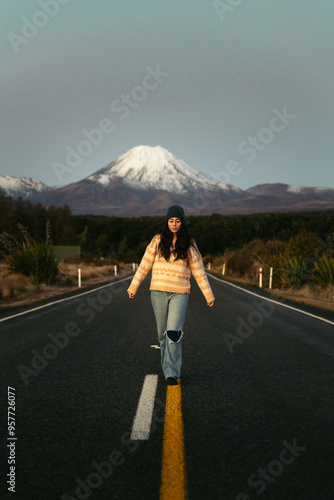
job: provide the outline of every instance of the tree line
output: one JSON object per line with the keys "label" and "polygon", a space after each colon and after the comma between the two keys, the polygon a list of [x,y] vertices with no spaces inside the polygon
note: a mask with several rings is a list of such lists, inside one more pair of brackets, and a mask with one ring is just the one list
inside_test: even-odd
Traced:
{"label": "tree line", "polygon": [[45,241],[47,237],[47,224],[50,228],[52,233],[52,243],[59,245],[67,245],[72,244],[75,239],[73,219],[69,206],[65,205],[60,207],[51,206],[47,208],[40,203],[33,203],[22,198],[15,199],[11,196],[6,195],[4,191],[0,189],[0,233],[6,233],[15,237],[20,235],[19,225],[24,226],[35,241],[40,242]]}
{"label": "tree line", "polygon": [[[39,203],[33,203],[21,198],[15,199],[0,191],[0,233],[6,233],[15,236],[19,235],[18,224],[24,226],[35,241],[40,242],[47,240],[47,228],[48,226],[50,241],[55,245],[81,245],[82,255],[88,259],[101,258],[131,262],[140,260],[147,245],[155,234],[160,230],[165,222],[164,217],[154,216],[126,217],[83,215],[73,215],[68,205],[60,207],[51,206],[46,207]],[[302,231],[309,231],[324,239],[334,234],[334,210],[333,211],[294,213],[273,213],[242,215],[227,215],[215,214],[204,216],[188,216],[187,221],[190,232],[195,239],[203,256],[208,255],[223,255],[226,250],[235,250],[254,240],[269,241],[287,241]]]}

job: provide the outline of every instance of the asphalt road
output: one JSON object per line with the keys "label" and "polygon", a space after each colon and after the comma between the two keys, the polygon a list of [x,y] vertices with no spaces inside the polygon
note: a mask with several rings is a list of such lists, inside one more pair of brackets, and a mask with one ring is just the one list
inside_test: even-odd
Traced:
{"label": "asphalt road", "polygon": [[[166,392],[160,366],[160,352],[150,346],[156,342],[155,324],[146,279],[134,300],[129,301],[126,291],[127,281],[0,322],[1,391],[0,396],[1,435],[1,498],[23,500],[83,499],[114,500],[159,500]],[[334,388],[334,314],[324,313],[327,322],[269,301],[210,277],[216,300],[214,308],[208,308],[197,285],[193,282],[183,344],[183,368],[181,380],[184,442],[189,500],[329,500],[334,499]],[[147,374],[158,374],[158,379],[151,430],[148,441],[136,441],[129,439],[144,381]],[[15,493],[8,491],[9,458],[15,459]],[[15,419],[15,436],[8,436],[8,387],[10,387],[11,423]],[[307,308],[314,315],[323,313]]]}

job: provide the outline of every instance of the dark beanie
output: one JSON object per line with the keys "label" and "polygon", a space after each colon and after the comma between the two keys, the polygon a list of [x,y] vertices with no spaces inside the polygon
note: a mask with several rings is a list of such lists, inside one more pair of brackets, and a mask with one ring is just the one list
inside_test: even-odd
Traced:
{"label": "dark beanie", "polygon": [[166,221],[173,217],[178,218],[183,222],[185,222],[185,213],[183,208],[179,205],[173,205],[169,207],[166,216]]}

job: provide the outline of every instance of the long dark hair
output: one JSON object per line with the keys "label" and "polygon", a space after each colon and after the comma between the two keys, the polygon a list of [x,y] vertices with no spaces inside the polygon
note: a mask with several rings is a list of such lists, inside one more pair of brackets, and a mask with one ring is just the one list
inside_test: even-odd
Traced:
{"label": "long dark hair", "polygon": [[[186,259],[188,256],[188,251],[191,246],[194,246],[194,241],[189,233],[188,228],[186,223],[182,221],[181,226],[177,234],[177,239],[175,243],[175,248],[172,253],[176,256],[176,259]],[[171,253],[171,249],[173,242],[173,233],[169,229],[168,224],[167,220],[159,233],[161,238],[159,243],[158,250],[160,255],[164,257],[167,261],[170,259]]]}

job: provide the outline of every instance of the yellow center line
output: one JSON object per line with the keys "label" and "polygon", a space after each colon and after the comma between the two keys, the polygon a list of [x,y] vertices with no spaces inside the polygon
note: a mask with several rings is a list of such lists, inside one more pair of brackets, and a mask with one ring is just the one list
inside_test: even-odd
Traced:
{"label": "yellow center line", "polygon": [[160,495],[160,500],[185,500],[188,498],[185,461],[184,437],[181,398],[181,388],[180,379],[178,379],[179,385],[167,386],[167,389],[163,443],[162,468]]}

